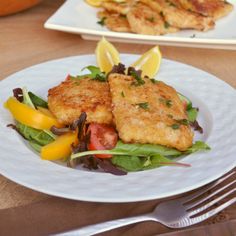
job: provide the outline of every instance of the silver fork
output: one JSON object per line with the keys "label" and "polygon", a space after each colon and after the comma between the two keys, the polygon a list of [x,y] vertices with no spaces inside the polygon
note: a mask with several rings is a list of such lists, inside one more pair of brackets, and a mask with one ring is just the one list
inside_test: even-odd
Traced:
{"label": "silver fork", "polygon": [[[120,227],[139,222],[148,221],[155,221],[160,223],[170,228],[181,228],[189,226],[203,221],[216,214],[232,204],[236,203],[236,199],[235,195],[225,202],[212,209],[212,206],[235,192],[236,188],[231,186],[236,183],[236,180],[234,180],[220,188],[216,189],[206,196],[206,195],[203,194],[212,189],[227,179],[235,174],[235,170],[211,184],[200,190],[199,190],[188,196],[168,201],[158,204],[154,210],[150,213],[137,216],[114,220],[96,224],[83,227],[79,229],[72,230],[64,233],[56,234],[62,236],[70,235],[87,236],[96,234]],[[217,196],[220,192],[221,196]],[[225,190],[223,194],[221,192]],[[207,211],[208,207],[210,209]],[[230,185],[231,187],[229,191]],[[203,195],[200,199],[201,195]],[[212,199],[210,198],[215,197]],[[203,202],[208,201],[205,203]]]}

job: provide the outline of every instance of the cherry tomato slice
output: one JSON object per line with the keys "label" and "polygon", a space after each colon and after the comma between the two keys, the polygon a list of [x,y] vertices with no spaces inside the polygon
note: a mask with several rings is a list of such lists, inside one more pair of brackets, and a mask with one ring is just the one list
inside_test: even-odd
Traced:
{"label": "cherry tomato slice", "polygon": [[[89,125],[88,132],[90,132],[90,142],[88,146],[88,149],[91,150],[107,150],[111,149],[115,147],[118,139],[118,136],[114,128],[110,126],[105,124],[92,123]],[[96,157],[101,158],[110,158],[113,156],[109,154],[97,154]]]}

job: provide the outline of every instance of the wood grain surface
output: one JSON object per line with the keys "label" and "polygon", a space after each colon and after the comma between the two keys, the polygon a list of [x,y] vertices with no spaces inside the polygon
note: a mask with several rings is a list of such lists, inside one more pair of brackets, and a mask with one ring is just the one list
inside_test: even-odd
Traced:
{"label": "wood grain surface", "polygon": [[[45,235],[58,229],[58,231],[73,227],[115,218],[127,216],[145,212],[151,209],[158,201],[154,201],[126,204],[105,204],[74,201],[53,197],[26,188],[14,183],[0,175],[0,235],[14,235],[14,232],[18,232],[18,235],[26,235],[28,229],[28,235]],[[96,42],[82,40],[80,36],[61,32],[47,30],[42,27],[44,23],[56,10],[64,1],[62,0],[46,0],[35,7],[17,14],[0,18],[0,81],[13,73],[35,64],[49,60],[69,56],[93,53],[96,46]],[[163,57],[189,64],[213,74],[236,88],[236,51],[174,47],[161,46]],[[174,231],[154,223],[144,223],[113,231],[103,235],[149,235],[174,232]],[[224,229],[224,235],[235,235],[230,227],[236,228],[235,221],[230,221],[236,218],[236,207],[232,206],[208,221],[203,223],[203,225],[225,222],[220,228]],[[148,50],[151,46],[147,45],[114,43],[120,52],[140,54]],[[55,219],[54,217],[59,217],[60,221],[54,221],[51,225],[43,221],[50,218]],[[77,220],[73,219],[71,224],[65,223],[65,217],[72,217],[74,216]],[[23,216],[27,211],[28,222],[24,221]],[[35,210],[40,211],[39,216],[33,214]],[[199,234],[198,235],[221,235],[219,234]],[[41,224],[43,230],[36,226]],[[78,224],[78,219],[82,221]]]}

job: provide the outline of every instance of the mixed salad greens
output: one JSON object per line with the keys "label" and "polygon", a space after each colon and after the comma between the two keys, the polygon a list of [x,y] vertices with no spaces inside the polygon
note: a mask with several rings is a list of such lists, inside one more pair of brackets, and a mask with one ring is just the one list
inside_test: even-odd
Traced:
{"label": "mixed salad greens", "polygon": [[[123,175],[131,171],[137,171],[151,169],[165,165],[174,166],[182,166],[186,167],[190,165],[179,162],[175,162],[175,158],[202,150],[210,150],[209,146],[205,143],[201,141],[196,141],[190,148],[183,152],[176,149],[159,145],[130,143],[129,144],[123,143],[117,136],[115,144],[106,150],[92,147],[94,141],[91,142],[93,135],[93,129],[102,128],[86,124],[86,113],[82,113],[78,120],[74,121],[72,125],[66,127],[59,125],[48,109],[48,105],[46,101],[35,94],[29,91],[25,88],[17,88],[12,91],[15,98],[9,98],[5,105],[9,109],[16,121],[15,124],[9,124],[8,126],[13,128],[19,132],[29,143],[32,148],[40,154],[42,159],[51,160],[55,160],[59,159],[67,161],[68,166],[73,167],[82,164],[85,168],[92,169],[102,169],[106,172],[109,172],[118,175]],[[193,107],[191,101],[180,93],[179,96],[185,105],[188,117],[186,123],[190,125],[196,130],[202,133],[203,131],[197,121],[198,109]],[[104,74],[97,67],[89,66],[88,70],[92,73],[88,75],[91,79],[104,80]],[[23,118],[21,113],[25,111],[29,113],[22,115],[26,118]],[[107,127],[103,127],[105,132],[108,131]],[[78,79],[82,79],[84,76],[78,76]],[[40,125],[40,120],[45,123]],[[113,132],[109,127],[109,132]]]}

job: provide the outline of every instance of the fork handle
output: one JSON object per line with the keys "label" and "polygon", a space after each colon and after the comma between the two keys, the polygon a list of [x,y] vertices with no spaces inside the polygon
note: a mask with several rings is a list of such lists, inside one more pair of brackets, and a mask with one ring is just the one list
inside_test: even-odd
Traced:
{"label": "fork handle", "polygon": [[158,221],[150,214],[143,214],[145,215],[140,215],[138,216],[125,218],[114,220],[108,221],[101,223],[91,225],[83,227],[82,228],[69,231],[68,231],[64,233],[58,234],[56,235],[63,236],[71,235],[70,236],[74,235],[81,236],[87,236],[96,234],[100,233],[124,226],[136,223],[151,220],[153,220]]}

